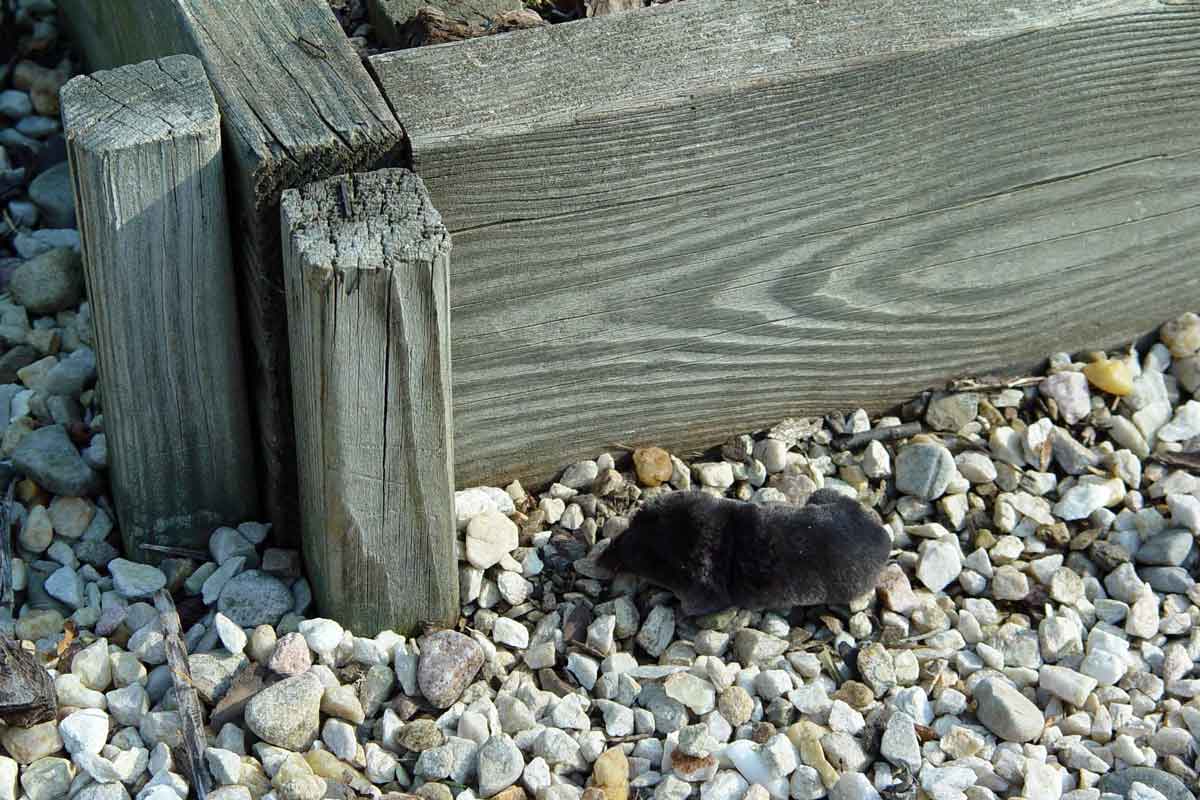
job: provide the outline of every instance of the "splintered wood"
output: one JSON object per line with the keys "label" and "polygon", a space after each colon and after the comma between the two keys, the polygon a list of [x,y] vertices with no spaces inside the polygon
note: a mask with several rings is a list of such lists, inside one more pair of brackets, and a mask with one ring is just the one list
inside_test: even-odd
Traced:
{"label": "splintered wood", "polygon": [[24,650],[0,632],[0,720],[10,726],[28,727],[57,718],[57,702],[54,684],[49,674],[33,654]]}
{"label": "splintered wood", "polygon": [[209,778],[204,761],[204,753],[207,746],[202,708],[191,678],[186,646],[182,638],[180,621],[170,594],[164,589],[159,589],[154,598],[154,607],[158,611],[163,633],[167,662],[171,675],[182,729],[183,743],[182,753],[177,754],[177,761],[198,799],[205,800],[209,787]]}
{"label": "splintered wood", "polygon": [[450,625],[458,616],[458,584],[454,546],[449,291],[449,237],[419,178],[407,170],[382,170],[326,180],[283,193],[281,213],[301,494],[305,560],[320,613],[354,630],[369,631],[391,628],[406,635],[423,620]]}

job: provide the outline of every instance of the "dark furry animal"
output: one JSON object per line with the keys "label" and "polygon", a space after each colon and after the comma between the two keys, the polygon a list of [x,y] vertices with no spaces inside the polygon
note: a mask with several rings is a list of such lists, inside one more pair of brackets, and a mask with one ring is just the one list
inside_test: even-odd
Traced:
{"label": "dark furry animal", "polygon": [[679,597],[684,613],[695,616],[737,606],[746,609],[783,608],[799,605],[844,604],[872,589],[889,555],[891,541],[888,534],[860,503],[828,489],[815,492],[803,508],[780,504],[760,505],[715,497],[699,491],[674,492],[650,502],[634,515],[629,528],[598,557],[600,565],[617,572],[628,571],[671,590]]}

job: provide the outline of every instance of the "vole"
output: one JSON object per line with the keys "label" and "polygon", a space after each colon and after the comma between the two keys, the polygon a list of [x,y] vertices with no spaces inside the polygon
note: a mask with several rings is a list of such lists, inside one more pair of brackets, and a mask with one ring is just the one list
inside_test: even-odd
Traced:
{"label": "vole", "polygon": [[699,491],[677,491],[652,500],[634,515],[628,529],[616,538],[598,558],[599,565],[615,572],[628,571],[672,591],[680,600],[684,614],[700,615],[735,606],[745,609],[783,608],[800,605],[844,604],[873,589],[891,550],[891,536],[861,504],[832,490],[818,490],[802,508],[780,503],[761,505],[713,496]]}

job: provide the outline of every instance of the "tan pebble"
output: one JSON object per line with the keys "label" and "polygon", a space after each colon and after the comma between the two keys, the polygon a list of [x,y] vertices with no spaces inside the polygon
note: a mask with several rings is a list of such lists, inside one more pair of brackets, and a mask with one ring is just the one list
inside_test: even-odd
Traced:
{"label": "tan pebble", "polygon": [[661,448],[654,447],[636,449],[633,454],[633,459],[639,482],[648,487],[658,486],[666,482],[671,478],[673,470],[670,454]]}
{"label": "tan pebble", "polygon": [[787,735],[789,739],[799,752],[801,760],[807,765],[817,771],[826,788],[832,788],[839,778],[839,774],[827,760],[820,742],[820,738],[824,730],[812,722],[805,720],[794,724],[788,728]]}
{"label": "tan pebble", "polygon": [[272,784],[277,788],[287,782],[300,777],[313,775],[314,771],[309,763],[308,756],[318,752],[324,753],[327,751],[313,751],[304,755],[296,754],[287,756],[272,779]]}
{"label": "tan pebble", "polygon": [[526,800],[526,794],[523,788],[517,785],[512,785],[493,796],[490,800]]}
{"label": "tan pebble", "polygon": [[360,773],[348,764],[340,760],[332,753],[326,750],[311,750],[303,754],[304,759],[315,774],[324,778],[342,781],[348,772],[354,777],[361,778]]}
{"label": "tan pebble", "polygon": [[1106,359],[1093,362],[1085,366],[1083,370],[1084,375],[1092,385],[1101,390],[1117,396],[1125,396],[1133,392],[1133,383],[1131,370],[1125,362],[1111,359]]}
{"label": "tan pebble", "polygon": [[629,778],[629,765],[626,755],[620,747],[614,747],[603,752],[595,761],[593,767],[593,782],[597,785],[616,785],[627,782]]}
{"label": "tan pebble", "polygon": [[1164,324],[1160,330],[1160,337],[1163,343],[1167,345],[1172,355],[1177,358],[1188,357],[1200,351],[1200,316],[1192,312],[1188,312]]}

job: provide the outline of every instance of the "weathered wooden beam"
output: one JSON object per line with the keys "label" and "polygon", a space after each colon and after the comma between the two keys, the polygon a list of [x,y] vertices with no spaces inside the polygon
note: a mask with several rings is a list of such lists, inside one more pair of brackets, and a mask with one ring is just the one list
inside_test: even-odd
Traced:
{"label": "weathered wooden beam", "polygon": [[454,540],[449,290],[450,239],[420,180],[408,170],[393,169],[333,178],[284,192],[281,209],[284,261],[292,351],[292,381],[300,466],[304,549],[308,571],[320,612],[355,630],[371,631],[389,628],[408,633],[424,622],[451,624],[459,613]]}
{"label": "weathered wooden beam", "polygon": [[280,260],[279,197],[284,189],[349,171],[408,164],[407,144],[401,128],[324,0],[64,0],[60,5],[92,68],[182,52],[198,56],[207,70],[221,111],[238,235],[233,243],[239,270],[244,327],[250,343],[246,352],[263,479],[262,488],[265,510],[277,536],[286,540],[298,531],[294,438],[288,378],[287,325]]}
{"label": "weathered wooden beam", "polygon": [[1200,302],[1200,272],[1184,268],[1200,245],[1200,93],[1200,7],[1147,0],[1030,0],[1015,14],[1008,0],[870,0],[691,0],[544,29],[379,55],[369,61],[412,140],[415,164],[455,241],[455,281],[452,290],[456,475],[460,484],[549,477],[562,464],[618,444],[701,448],[788,416],[861,406],[877,411],[954,376],[1036,361],[1052,350],[1115,345]]}
{"label": "weathered wooden beam", "polygon": [[206,800],[209,789],[210,780],[203,754],[207,747],[202,708],[191,678],[187,649],[183,639],[180,620],[170,594],[166,589],[160,589],[155,593],[154,604],[162,628],[165,652],[170,672],[181,724],[182,747],[176,758],[197,800]]}
{"label": "weathered wooden beam", "polygon": [[62,112],[78,211],[89,297],[96,326],[106,427],[112,446],[110,478],[126,552],[137,559],[154,558],[141,544],[192,546],[203,549],[214,527],[256,517],[258,499],[238,317],[218,110],[202,64],[192,56],[174,56],[75,78],[62,89]]}

